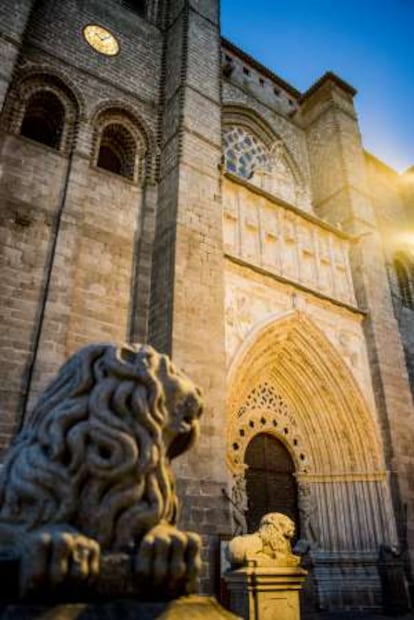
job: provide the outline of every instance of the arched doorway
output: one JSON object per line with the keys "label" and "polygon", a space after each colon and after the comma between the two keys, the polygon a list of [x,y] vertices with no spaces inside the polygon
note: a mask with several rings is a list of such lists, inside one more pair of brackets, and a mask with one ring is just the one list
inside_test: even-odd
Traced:
{"label": "arched doorway", "polygon": [[[279,439],[289,450],[295,465],[303,537],[314,542],[312,552],[319,604],[334,609],[346,604],[371,607],[380,604],[381,585],[378,570],[378,550],[380,545],[396,545],[397,536],[389,485],[381,448],[381,439],[376,418],[349,367],[327,337],[305,313],[295,310],[277,318],[271,317],[251,331],[232,362],[229,370],[227,407],[228,464],[234,476],[247,475],[246,464],[254,465],[254,458],[245,454],[254,448],[253,439],[263,433]],[[249,495],[253,488],[267,492],[258,472],[256,484],[249,484]],[[266,465],[266,478],[273,474]],[[261,510],[269,510],[268,504]]]}
{"label": "arched doorway", "polygon": [[267,433],[259,433],[252,438],[247,447],[245,454],[245,463],[248,467],[246,474],[246,488],[248,503],[247,523],[249,532],[257,531],[261,518],[268,512],[281,512],[292,518],[298,527],[297,486],[294,475],[295,467],[292,457],[283,443],[273,436]]}

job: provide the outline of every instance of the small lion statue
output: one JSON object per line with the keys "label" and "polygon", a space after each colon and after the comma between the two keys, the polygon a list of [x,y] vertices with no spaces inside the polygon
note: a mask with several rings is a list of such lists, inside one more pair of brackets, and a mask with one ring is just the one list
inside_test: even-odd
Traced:
{"label": "small lion statue", "polygon": [[258,531],[254,533],[236,537],[231,540],[228,547],[228,557],[232,565],[245,565],[252,564],[258,566],[277,566],[290,567],[298,566],[300,562],[300,557],[292,554],[291,541],[295,532],[295,526],[293,521],[287,516],[281,513],[269,513],[262,517]]}
{"label": "small lion statue", "polygon": [[99,581],[105,557],[125,556],[138,586],[157,588],[159,596],[164,592],[183,593],[191,589],[200,568],[199,550],[200,542],[196,534],[179,531],[175,526],[178,506],[170,462],[189,448],[197,437],[202,406],[201,392],[187,377],[175,368],[167,356],[159,354],[151,347],[134,344],[117,347],[105,343],[83,348],[67,361],[44,393],[7,455],[0,480],[0,552],[20,558],[20,597],[39,591],[50,592],[68,585],[74,589]]}

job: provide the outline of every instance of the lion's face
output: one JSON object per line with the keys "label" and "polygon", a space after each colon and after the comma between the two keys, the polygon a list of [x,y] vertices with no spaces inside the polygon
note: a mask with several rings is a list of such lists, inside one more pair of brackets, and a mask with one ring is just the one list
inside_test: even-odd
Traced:
{"label": "lion's face", "polygon": [[259,531],[263,539],[272,547],[277,548],[279,541],[285,539],[289,541],[294,537],[295,531],[295,524],[289,517],[281,513],[269,513],[263,517],[261,521]]}
{"label": "lion's face", "polygon": [[199,431],[199,419],[201,415],[203,406],[201,391],[181,371],[177,370],[166,356],[159,356],[158,377],[163,387],[166,409],[168,417],[163,432],[163,438],[167,448],[167,454],[171,460],[188,449],[198,437]]}
{"label": "lion's face", "polygon": [[166,355],[158,354],[152,347],[146,346],[135,350],[133,344],[122,348],[119,353],[123,360],[135,365],[142,378],[146,372],[141,368],[148,369],[148,374],[152,375],[158,383],[161,390],[160,398],[163,403],[163,410],[165,418],[162,422],[162,436],[168,458],[172,459],[184,452],[194,443],[199,433],[199,419],[202,412],[203,404],[201,390],[182,372],[177,369]]}

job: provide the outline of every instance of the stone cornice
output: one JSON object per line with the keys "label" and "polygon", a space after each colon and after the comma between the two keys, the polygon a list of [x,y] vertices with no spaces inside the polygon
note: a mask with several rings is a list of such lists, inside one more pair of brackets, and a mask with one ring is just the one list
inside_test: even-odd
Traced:
{"label": "stone cornice", "polygon": [[294,87],[285,81],[251,56],[239,48],[228,39],[222,38],[222,47],[233,53],[242,60],[254,68],[261,74],[274,82],[290,94],[297,99],[301,97],[301,93]]}
{"label": "stone cornice", "polygon": [[323,75],[306,91],[301,95],[299,103],[302,103],[309,98],[321,87],[326,83],[330,81],[353,97],[357,94],[357,90],[348,83],[334,73],[329,71]]}
{"label": "stone cornice", "polygon": [[394,180],[398,180],[401,175],[393,168],[375,155],[368,151],[369,150],[364,149],[363,152],[365,157],[367,161],[372,161],[375,167],[380,169],[384,173],[389,176],[393,177]]}
{"label": "stone cornice", "polygon": [[261,74],[274,82],[298,100],[298,103],[302,103],[318,90],[321,86],[330,81],[353,97],[357,94],[357,90],[347,82],[331,71],[326,72],[303,93],[302,93],[258,61],[226,38],[222,37],[222,48],[233,53],[239,58],[254,68]]}
{"label": "stone cornice", "polygon": [[241,258],[228,253],[224,254],[226,260],[239,266],[247,269],[273,280],[292,287],[328,303],[357,315],[364,316],[368,315],[368,311],[353,305],[348,304],[328,295],[326,295],[316,290],[306,286],[297,281],[281,276],[262,267],[249,262]]}
{"label": "stone cornice", "polygon": [[295,475],[299,483],[308,483],[327,484],[344,483],[367,482],[380,482],[388,480],[388,475],[386,471],[376,471],[372,472],[354,472],[332,473],[299,473]]}

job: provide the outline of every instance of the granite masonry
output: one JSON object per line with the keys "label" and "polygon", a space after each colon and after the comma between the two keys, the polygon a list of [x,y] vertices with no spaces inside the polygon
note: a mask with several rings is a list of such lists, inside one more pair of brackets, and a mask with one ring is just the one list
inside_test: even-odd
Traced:
{"label": "granite masonry", "polygon": [[386,548],[399,560],[401,584],[410,586],[414,564],[414,245],[409,233],[414,223],[414,171],[400,175],[362,148],[353,87],[329,71],[303,93],[220,36],[219,0],[3,0],[0,4],[0,139],[1,331],[0,335],[1,449],[7,448],[40,394],[64,361],[80,347],[93,342],[130,341],[148,343],[167,353],[201,386],[206,397],[200,444],[174,467],[180,497],[185,497],[180,525],[202,535],[204,560],[201,585],[205,592],[219,591],[222,565],[218,548],[233,532],[232,486],[245,478],[248,529],[253,532],[266,512],[283,512],[295,521],[300,538],[307,540],[318,604],[323,608],[382,607],[380,558]]}

